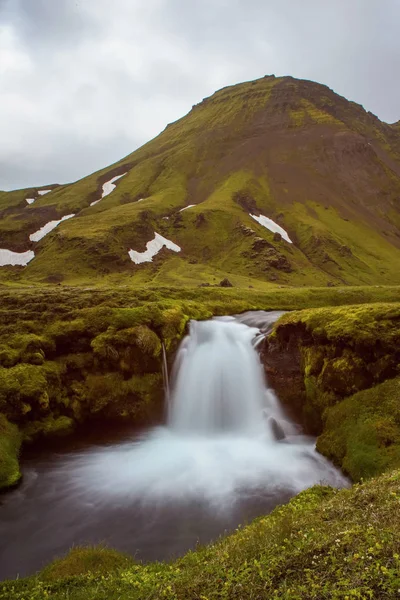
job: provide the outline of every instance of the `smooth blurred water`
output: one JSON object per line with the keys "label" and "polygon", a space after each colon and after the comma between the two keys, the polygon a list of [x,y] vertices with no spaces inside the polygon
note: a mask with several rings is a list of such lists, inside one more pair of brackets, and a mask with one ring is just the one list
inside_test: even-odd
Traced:
{"label": "smooth blurred water", "polygon": [[[273,391],[267,388],[254,344],[279,314],[258,313],[234,318],[215,319],[207,322],[191,322],[189,335],[181,344],[173,373],[167,425],[139,433],[126,434],[122,440],[69,449],[30,457],[23,463],[24,481],[18,489],[0,497],[0,578],[22,576],[38,570],[57,555],[65,553],[72,545],[104,542],[144,560],[160,560],[180,555],[200,542],[205,543],[261,514],[265,514],[303,489],[320,482],[340,487],[348,483],[341,473],[315,451],[314,439],[301,435],[301,429],[288,419]],[[285,437],[278,441],[276,437],[277,426]]]}

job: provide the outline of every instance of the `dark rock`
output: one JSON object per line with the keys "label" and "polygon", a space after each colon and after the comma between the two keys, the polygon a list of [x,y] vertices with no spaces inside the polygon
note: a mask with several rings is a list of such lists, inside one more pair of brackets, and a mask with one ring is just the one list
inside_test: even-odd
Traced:
{"label": "dark rock", "polygon": [[196,227],[199,227],[203,225],[206,221],[206,219],[203,213],[201,213],[197,215],[195,223]]}
{"label": "dark rock", "polygon": [[267,422],[276,441],[277,441],[281,440],[285,438],[285,434],[283,429],[282,427],[277,421],[274,417],[269,417]]}
{"label": "dark rock", "polygon": [[273,249],[269,249],[267,253],[265,253],[265,258],[268,265],[269,266],[274,268],[288,273],[292,271],[291,265],[288,259],[283,255],[279,253]]}
{"label": "dark rock", "polygon": [[210,283],[202,283],[197,287],[210,287]]}
{"label": "dark rock", "polygon": [[252,249],[258,252],[266,248],[272,248],[271,244],[266,240],[265,239],[260,237],[256,237],[252,245]]}
{"label": "dark rock", "polygon": [[251,229],[251,228],[244,225],[240,225],[239,230],[246,236],[251,236],[255,234],[254,230]]}
{"label": "dark rock", "polygon": [[220,282],[219,286],[222,287],[233,287],[233,286],[230,281],[226,278],[225,278]]}
{"label": "dark rock", "polygon": [[275,232],[273,237],[273,241],[278,242],[280,242],[282,239],[282,237],[280,233],[276,232]]}
{"label": "dark rock", "polygon": [[347,257],[351,257],[353,254],[351,250],[348,246],[344,245],[339,248],[339,252],[342,256]]}
{"label": "dark rock", "polygon": [[335,287],[335,284],[333,282],[329,281],[328,283],[327,281],[327,287]]}
{"label": "dark rock", "polygon": [[259,214],[257,207],[256,202],[251,193],[248,190],[244,189],[238,191],[234,193],[232,197],[234,201],[238,204],[248,213]]}

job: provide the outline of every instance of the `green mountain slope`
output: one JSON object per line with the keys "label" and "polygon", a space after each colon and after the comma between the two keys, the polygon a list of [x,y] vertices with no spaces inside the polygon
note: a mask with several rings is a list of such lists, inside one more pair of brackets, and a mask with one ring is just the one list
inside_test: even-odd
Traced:
{"label": "green mountain slope", "polygon": [[[0,278],[28,281],[59,282],[98,281],[167,284],[215,283],[226,276],[236,285],[255,285],[400,284],[400,131],[398,124],[387,125],[358,105],[339,96],[325,86],[307,81],[270,77],[225,88],[193,107],[189,114],[166,128],[159,136],[119,162],[75,183],[56,187],[49,193],[40,196],[35,189],[0,194],[0,248],[18,251],[34,250],[35,258],[25,267],[5,266],[0,269]],[[150,262],[135,264],[128,254],[129,249],[143,253],[156,232],[182,249],[179,253],[164,247]],[[29,242],[29,236],[46,223],[71,214],[76,214],[38,242]],[[286,231],[293,244],[275,234],[249,215],[269,217]],[[102,197],[102,185],[120,175],[114,190],[94,205]],[[38,196],[31,205],[25,201],[34,193]]]}

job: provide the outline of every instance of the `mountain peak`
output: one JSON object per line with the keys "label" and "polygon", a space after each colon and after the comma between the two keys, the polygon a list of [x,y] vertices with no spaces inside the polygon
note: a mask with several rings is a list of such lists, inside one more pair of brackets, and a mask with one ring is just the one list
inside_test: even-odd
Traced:
{"label": "mountain peak", "polygon": [[[45,194],[29,190],[0,194],[1,246],[17,265],[19,259],[8,252],[35,254],[26,267],[10,266],[0,269],[0,277],[45,281],[96,281],[99,277],[121,282],[127,277],[138,283],[151,282],[193,285],[229,279],[236,286],[400,283],[400,124],[387,125],[355,103],[350,102],[324,85],[310,81],[269,75],[262,78],[226,87],[205,98],[184,117],[168,126],[161,134],[119,162],[72,184],[58,187]],[[131,256],[147,258],[135,262]]]}

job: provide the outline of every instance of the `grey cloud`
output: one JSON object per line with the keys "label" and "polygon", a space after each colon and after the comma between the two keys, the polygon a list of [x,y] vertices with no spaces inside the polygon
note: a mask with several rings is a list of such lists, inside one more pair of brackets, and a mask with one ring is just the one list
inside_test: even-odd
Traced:
{"label": "grey cloud", "polygon": [[0,0],[0,84],[3,91],[0,97],[0,188],[11,188],[77,179],[122,157],[164,129],[166,124],[184,115],[193,105],[223,86],[273,73],[315,80],[328,85],[341,94],[360,103],[384,120],[391,122],[400,119],[400,40],[398,34],[400,5],[397,1],[343,0],[328,3],[317,0],[195,0],[112,0]]}

